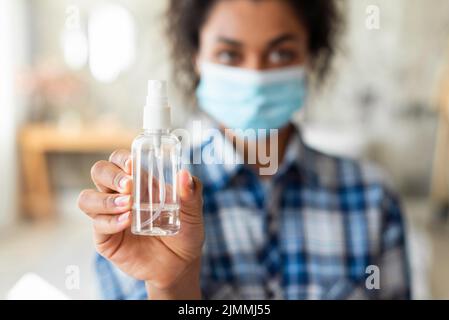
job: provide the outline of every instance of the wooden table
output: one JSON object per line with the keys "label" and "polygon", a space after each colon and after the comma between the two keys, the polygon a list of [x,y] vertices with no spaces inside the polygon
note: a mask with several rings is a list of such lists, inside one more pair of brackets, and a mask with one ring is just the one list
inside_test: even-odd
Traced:
{"label": "wooden table", "polygon": [[124,148],[129,149],[136,132],[131,132],[124,129],[114,129],[99,126],[82,128],[78,130],[62,129],[54,126],[40,125],[30,125],[22,128],[19,133],[19,141],[21,156],[21,163],[24,180],[23,205],[24,205],[23,212],[28,216],[39,219],[53,216],[56,214],[55,209],[54,192],[51,187],[50,180],[50,174],[47,162],[47,155],[50,153],[80,153],[84,154],[104,152],[107,153],[119,148]]}

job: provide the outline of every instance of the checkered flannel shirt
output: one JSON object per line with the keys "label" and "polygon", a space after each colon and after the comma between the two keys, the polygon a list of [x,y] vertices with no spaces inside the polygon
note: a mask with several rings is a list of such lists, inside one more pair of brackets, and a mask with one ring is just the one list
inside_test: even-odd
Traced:
{"label": "checkered flannel shirt", "polygon": [[[213,149],[212,156],[217,157],[216,164],[191,164],[189,170],[203,181],[204,217],[206,236],[202,257],[201,286],[204,299],[410,299],[409,269],[405,246],[404,223],[398,198],[387,185],[380,171],[372,165],[325,154],[307,146],[303,141],[298,128],[288,144],[286,155],[273,179],[264,181],[248,166],[239,161],[220,163],[224,152],[240,159],[229,142],[222,136],[214,136],[199,146],[201,153],[206,148]],[[144,283],[126,275],[98,254],[95,263],[103,298],[109,299],[147,299]]]}

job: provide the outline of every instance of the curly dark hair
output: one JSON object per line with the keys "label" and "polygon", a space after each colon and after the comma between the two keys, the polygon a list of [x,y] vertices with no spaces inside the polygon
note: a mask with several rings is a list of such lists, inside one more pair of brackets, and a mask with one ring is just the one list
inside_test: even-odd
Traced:
{"label": "curly dark hair", "polygon": [[[174,83],[182,88],[185,94],[190,94],[197,87],[199,79],[194,70],[193,59],[199,48],[200,42],[199,38],[200,31],[207,18],[209,12],[215,3],[222,0],[171,0],[166,14],[167,18],[167,31],[174,67]],[[309,49],[312,59],[312,66],[320,84],[330,70],[330,64],[335,52],[336,38],[342,26],[342,18],[340,14],[339,5],[336,0],[282,0],[288,1],[308,30],[309,36]],[[261,0],[248,0],[252,1],[263,1]]]}

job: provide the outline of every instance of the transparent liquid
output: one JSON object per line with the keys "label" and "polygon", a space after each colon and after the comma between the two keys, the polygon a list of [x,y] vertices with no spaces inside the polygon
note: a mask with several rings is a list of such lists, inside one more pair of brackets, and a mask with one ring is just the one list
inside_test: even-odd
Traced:
{"label": "transparent liquid", "polygon": [[179,204],[165,204],[159,216],[153,221],[155,212],[159,209],[159,204],[140,204],[139,208],[134,207],[132,211],[132,227],[131,229],[132,233],[139,235],[158,236],[165,236],[174,235],[180,230],[179,208]]}
{"label": "transparent liquid", "polygon": [[180,169],[181,147],[179,140],[174,136],[169,134],[168,130],[146,130],[133,141],[132,149],[133,165],[133,198],[132,223],[131,230],[134,234],[152,236],[167,236],[176,234],[180,228],[178,187],[177,176]]}

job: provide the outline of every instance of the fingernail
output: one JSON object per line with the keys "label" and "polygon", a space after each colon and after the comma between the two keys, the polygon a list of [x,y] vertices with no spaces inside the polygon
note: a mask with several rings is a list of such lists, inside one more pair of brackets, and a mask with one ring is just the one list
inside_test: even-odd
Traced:
{"label": "fingernail", "polygon": [[121,178],[121,180],[119,182],[119,187],[124,190],[125,188],[126,190],[127,181],[128,183],[129,178],[125,176],[126,177]]}
{"label": "fingernail", "polygon": [[188,181],[189,189],[192,190],[194,189],[194,183],[192,175],[189,173],[188,174],[189,176]]}
{"label": "fingernail", "polygon": [[129,212],[125,212],[127,213],[121,214],[118,218],[118,222],[121,223],[125,222],[128,218],[129,216]]}
{"label": "fingernail", "polygon": [[126,196],[120,196],[114,199],[114,201],[115,205],[120,207],[121,206],[125,206],[129,204],[130,200],[130,196],[128,195]]}

